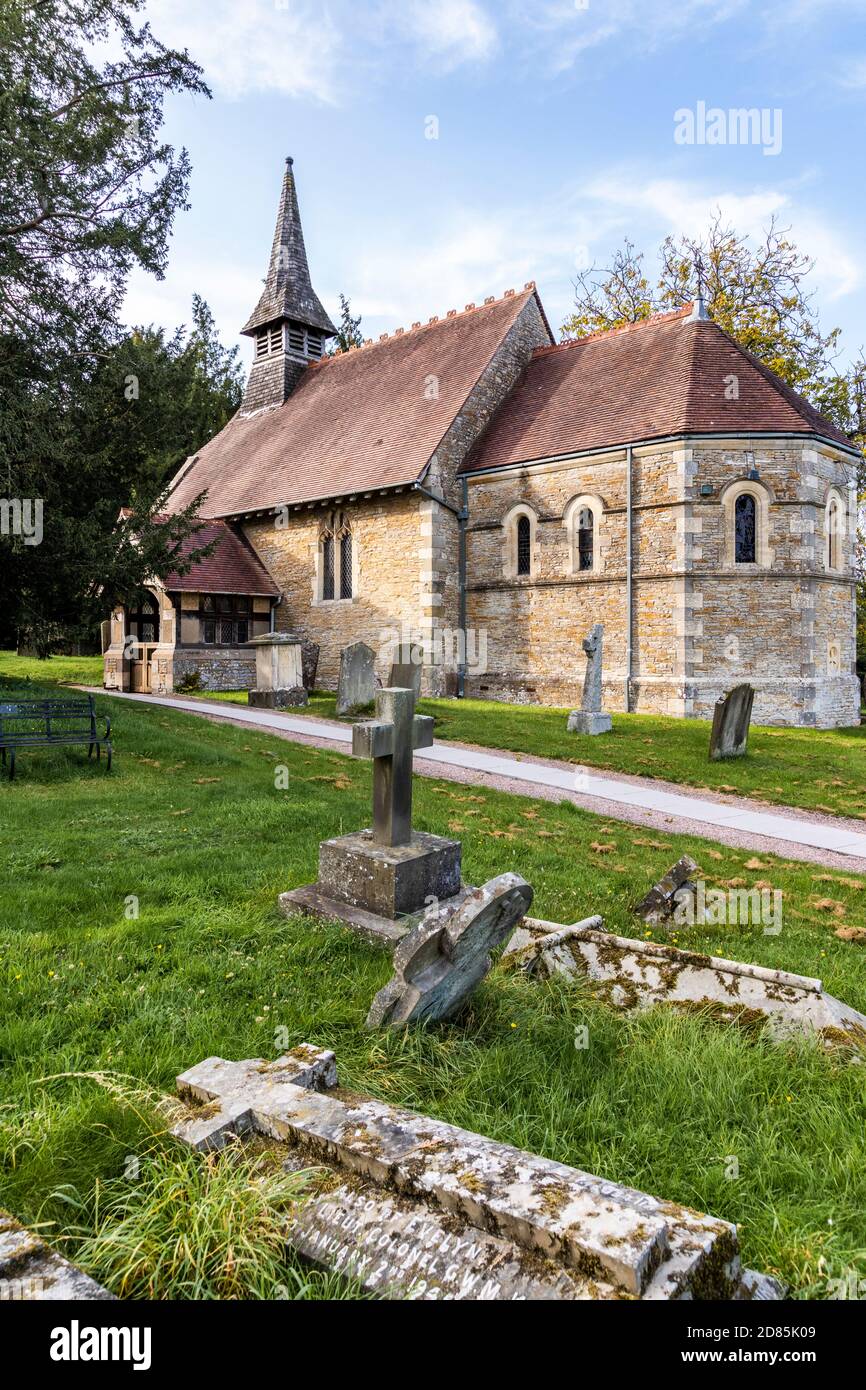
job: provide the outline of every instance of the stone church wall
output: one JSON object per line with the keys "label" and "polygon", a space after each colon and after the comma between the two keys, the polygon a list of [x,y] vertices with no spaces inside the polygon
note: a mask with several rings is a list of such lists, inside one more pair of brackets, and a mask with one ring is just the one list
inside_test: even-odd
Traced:
{"label": "stone church wall", "polygon": [[[799,443],[733,441],[635,448],[633,460],[633,640],[630,708],[635,711],[709,718],[717,697],[743,679],[756,685],[755,722],[835,726],[859,721],[859,698],[854,673],[854,600],[848,572],[826,572],[825,508],[829,486],[846,496],[849,465],[844,459]],[[611,711],[626,708],[626,461],[624,450],[472,479],[470,486],[468,623],[487,634],[488,670],[467,680],[467,695],[569,706],[579,702],[585,665],[580,641],[595,621],[604,623],[605,701]],[[565,520],[570,502],[580,497],[595,498],[600,508],[596,526],[597,567],[594,573],[572,573]],[[759,562],[748,566],[733,563],[733,488],[745,483],[767,502],[759,520]],[[531,576],[507,575],[507,514],[521,504],[536,517]],[[850,538],[845,538],[843,562],[850,565]]]}
{"label": "stone church wall", "polygon": [[342,504],[341,509],[352,530],[356,569],[352,599],[321,601],[317,595],[317,557],[320,531],[330,509],[319,507],[290,513],[287,526],[280,528],[271,519],[246,523],[245,534],[284,593],[275,611],[276,630],[299,632],[320,644],[317,684],[326,689],[336,689],[341,648],[355,641],[365,641],[377,654],[377,675],[386,681],[390,662],[389,634],[417,630],[422,606],[421,551],[427,548],[427,538],[422,533],[422,496],[409,491],[398,495]]}

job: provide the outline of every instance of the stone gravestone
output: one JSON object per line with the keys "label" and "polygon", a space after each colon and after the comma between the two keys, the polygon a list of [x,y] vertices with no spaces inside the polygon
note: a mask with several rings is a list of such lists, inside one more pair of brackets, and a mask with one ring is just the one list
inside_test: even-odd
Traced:
{"label": "stone gravestone", "polygon": [[415,921],[398,924],[397,918],[414,918],[432,902],[450,899],[461,890],[461,843],[411,829],[413,750],[433,743],[433,719],[414,715],[413,691],[404,689],[383,689],[376,694],[377,720],[354,725],[352,754],[373,759],[373,827],[320,843],[318,882],[280,895],[280,909],[287,915],[305,913],[345,922],[371,939],[390,944],[403,937]]}
{"label": "stone gravestone", "polygon": [[375,997],[365,1025],[371,1028],[445,1019],[454,1014],[491,968],[490,952],[505,942],[531,905],[534,890],[517,874],[506,873],[475,889],[466,889],[450,904],[431,906],[419,924],[398,944],[394,956],[394,977]]}
{"label": "stone gravestone", "polygon": [[316,678],[320,651],[320,645],[305,635],[300,638],[301,643],[303,684],[308,693],[315,689]]}
{"label": "stone gravestone", "polygon": [[367,707],[373,703],[378,687],[374,669],[375,655],[371,648],[361,641],[341,649],[336,708],[337,715],[342,716]]}
{"label": "stone gravestone", "polygon": [[285,708],[304,706],[309,702],[304,684],[302,670],[302,649],[300,639],[293,634],[279,633],[268,633],[255,638],[245,644],[255,649],[256,665],[256,686],[248,692],[249,704],[254,707]]}
{"label": "stone gravestone", "polygon": [[684,854],[672,867],[653,887],[634,910],[646,921],[652,923],[662,923],[672,918],[681,900],[686,896],[694,896],[697,887],[693,877],[700,872],[697,863],[690,857]]}
{"label": "stone gravestone", "polygon": [[720,697],[715,704],[709,751],[711,760],[720,760],[743,756],[746,752],[749,728],[755,690],[746,682],[735,687],[725,695]]}
{"label": "stone gravestone", "polygon": [[308,1192],[286,1228],[287,1246],[315,1264],[359,1281],[369,1292],[391,1299],[500,1301],[559,1300],[778,1299],[783,1293],[773,1278],[742,1268],[735,1225],[400,1107],[339,1089],[334,1053],[303,1044],[275,1061],[207,1059],[177,1078],[178,1092],[195,1103],[173,1131],[177,1138],[202,1153],[255,1134],[266,1136],[276,1157],[284,1144],[284,1168],[309,1173]]}
{"label": "stone gravestone", "polygon": [[422,670],[421,664],[413,661],[406,662],[395,662],[391,665],[388,684],[390,688],[407,688],[412,690],[416,704],[420,697]]}
{"label": "stone gravestone", "polygon": [[567,731],[595,735],[610,731],[612,727],[611,715],[601,712],[602,690],[602,671],[603,625],[596,623],[582,643],[587,660],[581,708],[568,714]]}

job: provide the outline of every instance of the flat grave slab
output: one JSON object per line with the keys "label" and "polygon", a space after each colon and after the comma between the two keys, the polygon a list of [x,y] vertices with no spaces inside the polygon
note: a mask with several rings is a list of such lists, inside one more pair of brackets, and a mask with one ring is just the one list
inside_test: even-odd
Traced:
{"label": "flat grave slab", "polygon": [[173,1132],[198,1149],[223,1146],[230,1136],[253,1131],[292,1146],[287,1161],[295,1168],[322,1167],[323,1187],[302,1204],[287,1228],[287,1245],[318,1264],[358,1279],[364,1287],[391,1297],[517,1299],[638,1298],[642,1299],[780,1297],[775,1280],[742,1269],[734,1225],[399,1107],[336,1088],[333,1053],[306,1046],[270,1064],[259,1060],[232,1063],[213,1057],[177,1078],[180,1095],[205,1103],[205,1121],[194,1111]]}

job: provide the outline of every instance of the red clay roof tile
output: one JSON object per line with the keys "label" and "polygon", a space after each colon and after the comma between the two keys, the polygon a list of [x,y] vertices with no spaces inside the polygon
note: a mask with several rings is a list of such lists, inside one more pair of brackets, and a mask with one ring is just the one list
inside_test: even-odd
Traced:
{"label": "red clay roof tile", "polygon": [[[179,511],[207,488],[208,495],[199,512],[206,517],[234,516],[245,512],[417,482],[506,333],[536,291],[530,287],[516,296],[513,291],[497,301],[438,320],[309,366],[285,405],[245,417],[238,415],[200,451],[192,466],[180,470],[168,504]],[[437,394],[428,389],[435,377]]]}
{"label": "red clay roof tile", "polygon": [[[637,324],[535,351],[526,372],[464,464],[462,471],[468,472],[672,435],[765,432],[816,434],[851,447],[843,434],[711,320],[689,321],[691,305]],[[725,392],[731,377],[737,377],[738,397]]]}

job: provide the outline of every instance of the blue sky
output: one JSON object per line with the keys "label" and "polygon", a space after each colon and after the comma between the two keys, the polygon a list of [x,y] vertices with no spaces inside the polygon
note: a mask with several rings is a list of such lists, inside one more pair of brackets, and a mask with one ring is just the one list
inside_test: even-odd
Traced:
{"label": "blue sky", "polygon": [[[843,360],[866,343],[863,158],[866,109],[866,0],[464,0],[149,0],[146,11],[158,38],[189,50],[202,65],[215,99],[172,98],[167,111],[167,137],[189,149],[193,165],[190,212],[178,216],[166,280],[134,275],[125,307],[128,320],[173,326],[187,319],[193,290],[208,299],[225,342],[244,342],[237,332],[258,297],[270,245],[284,157],[293,154],[313,283],[333,317],[343,290],[371,336],[535,279],[556,330],[569,310],[575,268],[606,260],[627,234],[654,261],[656,248],[667,233],[698,233],[718,206],[739,231],[759,238],[774,212],[816,264],[812,278],[823,326],[842,327]],[[765,153],[761,143],[681,144],[675,138],[679,113],[703,102],[708,109],[759,108],[782,134],[779,153]]]}

